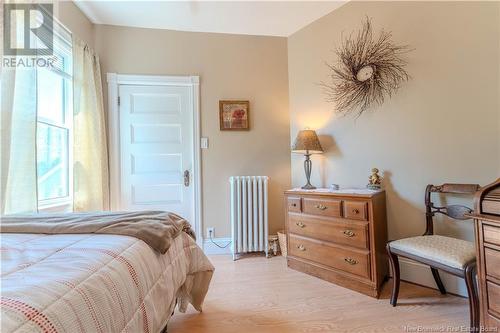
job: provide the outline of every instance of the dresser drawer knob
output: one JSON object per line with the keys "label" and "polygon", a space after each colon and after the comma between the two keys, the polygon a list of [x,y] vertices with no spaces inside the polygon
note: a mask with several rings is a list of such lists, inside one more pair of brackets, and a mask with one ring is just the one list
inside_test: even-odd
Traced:
{"label": "dresser drawer knob", "polygon": [[344,261],[349,264],[352,265],[354,265],[358,263],[355,259],[351,258],[344,258]]}
{"label": "dresser drawer knob", "polygon": [[305,251],[306,250],[304,246],[302,244],[297,246],[298,250],[303,251]]}
{"label": "dresser drawer knob", "polygon": [[343,234],[348,237],[352,237],[356,235],[355,234],[352,230],[346,230],[342,232],[344,233]]}
{"label": "dresser drawer knob", "polygon": [[306,227],[305,226],[305,224],[299,221],[299,222],[294,223],[299,227],[302,228]]}
{"label": "dresser drawer knob", "polygon": [[326,210],[328,207],[321,204],[317,204],[319,205],[315,205],[315,208],[322,210]]}
{"label": "dresser drawer knob", "polygon": [[292,207],[296,207],[298,205],[296,203],[292,203],[291,205]]}
{"label": "dresser drawer knob", "polygon": [[352,211],[354,214],[358,214],[361,212],[357,209],[353,209]]}

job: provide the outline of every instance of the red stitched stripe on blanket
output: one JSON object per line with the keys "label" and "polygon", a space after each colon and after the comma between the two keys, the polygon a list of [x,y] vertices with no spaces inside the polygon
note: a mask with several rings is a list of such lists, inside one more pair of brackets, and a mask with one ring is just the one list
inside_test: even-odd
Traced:
{"label": "red stitched stripe on blanket", "polygon": [[57,282],[65,285],[71,288],[77,292],[79,294],[86,305],[88,309],[94,324],[96,328],[100,333],[104,332],[102,328],[102,326],[97,317],[97,315],[92,303],[91,304],[90,300],[83,290],[71,282],[67,281],[55,280]]}
{"label": "red stitched stripe on blanket", "polygon": [[2,297],[0,301],[1,305],[20,312],[30,321],[34,322],[36,324],[46,333],[58,333],[55,327],[43,313],[31,306],[27,304],[20,301]]}
{"label": "red stitched stripe on blanket", "polygon": [[143,292],[140,286],[139,281],[137,274],[135,270],[128,260],[122,256],[110,250],[100,249],[93,249],[106,254],[116,259],[125,264],[133,281],[137,288],[139,293],[139,298],[140,306],[143,318],[143,328],[144,332],[149,332],[148,320],[147,313],[145,308]]}
{"label": "red stitched stripe on blanket", "polygon": [[115,283],[112,279],[110,275],[107,273],[102,273],[102,275],[103,281],[107,288],[113,291],[118,302],[122,315],[123,322],[123,326],[122,330],[125,330],[125,332],[128,332],[128,329],[126,327],[127,323],[126,320],[126,316],[124,308],[124,304],[122,299],[119,293]]}
{"label": "red stitched stripe on blanket", "polygon": [[[103,253],[112,257],[122,262],[126,266],[133,281],[136,286],[139,293],[139,299],[141,311],[143,318],[143,328],[144,332],[149,333],[149,329],[148,318],[144,302],[144,297],[142,289],[140,286],[139,280],[136,272],[134,268],[128,260],[122,256],[117,253],[107,249],[91,248],[67,248],[61,249],[55,252],[66,251],[94,251]],[[70,286],[78,292],[86,304],[90,311],[92,318],[97,329],[102,333],[102,327],[96,316],[95,310],[92,305],[86,294],[80,289],[74,286]],[[68,284],[70,283],[64,280],[63,284]]]}
{"label": "red stitched stripe on blanket", "polygon": [[72,311],[77,321],[78,327],[80,333],[84,333],[84,328],[79,316],[74,307],[68,300],[63,297],[60,297],[60,294],[50,289],[43,286],[37,286],[37,287],[56,298],[61,298],[61,299]]}

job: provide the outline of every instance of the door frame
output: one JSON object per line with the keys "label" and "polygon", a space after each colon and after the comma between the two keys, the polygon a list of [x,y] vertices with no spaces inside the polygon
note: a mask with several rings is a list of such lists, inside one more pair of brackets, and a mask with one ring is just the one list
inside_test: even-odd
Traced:
{"label": "door frame", "polygon": [[195,227],[196,240],[199,246],[203,244],[201,225],[202,227],[202,204],[201,195],[202,191],[201,172],[201,151],[200,142],[201,138],[200,121],[199,80],[199,76],[170,76],[148,75],[136,75],[112,73],[107,73],[108,93],[108,126],[110,187],[110,205],[112,210],[117,210],[120,206],[121,175],[120,168],[121,163],[120,154],[120,143],[119,86],[123,85],[173,86],[185,86],[189,88],[193,109],[193,129],[192,133],[193,137],[193,172],[194,178],[193,187],[193,215],[194,221],[188,221]]}

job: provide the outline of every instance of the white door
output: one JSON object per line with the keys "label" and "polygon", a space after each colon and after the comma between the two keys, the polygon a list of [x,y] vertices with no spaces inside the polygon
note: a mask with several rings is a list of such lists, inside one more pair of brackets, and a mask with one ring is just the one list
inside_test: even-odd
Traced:
{"label": "white door", "polygon": [[177,213],[189,221],[194,221],[193,172],[193,102],[189,87],[183,86],[175,86],[119,85],[119,92],[120,174],[120,205],[122,210],[164,210]]}

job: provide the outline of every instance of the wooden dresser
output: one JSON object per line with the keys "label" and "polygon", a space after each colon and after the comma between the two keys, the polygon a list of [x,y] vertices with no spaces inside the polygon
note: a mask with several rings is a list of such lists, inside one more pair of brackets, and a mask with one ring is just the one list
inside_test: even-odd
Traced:
{"label": "wooden dresser", "polygon": [[476,242],[478,270],[481,326],[485,328],[498,328],[500,325],[500,178],[494,183],[484,187],[476,193],[475,202],[475,207],[473,216],[475,220]]}
{"label": "wooden dresser", "polygon": [[379,296],[381,286],[388,273],[388,265],[385,248],[387,241],[387,233],[385,195],[385,191],[353,190],[330,191],[324,190],[290,190],[285,192],[286,208],[286,225],[288,249],[287,263],[290,268],[316,276],[320,278],[374,297]]}

